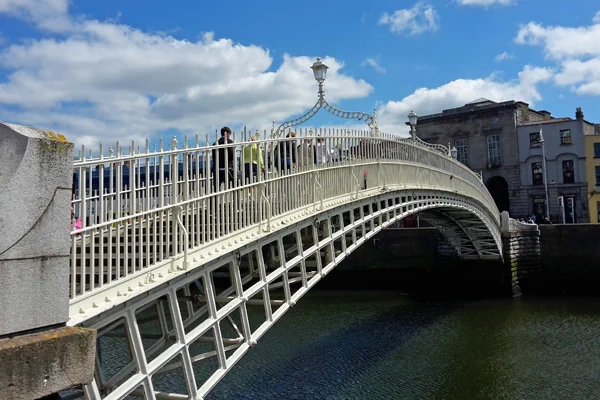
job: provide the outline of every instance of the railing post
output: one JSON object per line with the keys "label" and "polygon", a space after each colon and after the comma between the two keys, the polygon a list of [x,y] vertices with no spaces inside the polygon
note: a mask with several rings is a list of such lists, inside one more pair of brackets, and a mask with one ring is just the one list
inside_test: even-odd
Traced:
{"label": "railing post", "polygon": [[[319,181],[319,171],[315,171],[312,173],[313,177],[313,209],[314,211],[323,209],[323,198],[324,194],[323,192],[323,188]],[[318,209],[316,205],[317,201],[316,196],[316,190],[318,189],[320,194],[319,199],[320,205]]]}
{"label": "railing post", "polygon": [[[73,165],[73,146],[62,134],[35,128],[0,123],[0,228],[0,343],[0,399],[38,398],[50,395],[77,385],[90,383],[93,377],[95,350],[95,332],[79,328],[65,327],[69,317],[70,204],[72,189]],[[86,285],[84,270],[81,281],[72,284]],[[36,360],[27,364],[26,359]]]}
{"label": "railing post", "polygon": [[[169,161],[170,167],[170,181],[171,185],[170,198],[170,206],[176,205],[179,201],[178,196],[178,155],[176,151],[178,147],[178,141],[174,136],[171,145],[172,154]],[[171,252],[170,256],[173,257],[178,254],[178,230],[177,211],[173,208],[171,208]]]}
{"label": "railing post", "polygon": [[[265,182],[258,186],[261,193],[260,203],[264,202],[266,206],[267,218],[267,222],[266,220],[267,225],[266,232],[270,232],[271,228],[271,205],[269,200],[266,194],[266,188],[267,186]],[[261,203],[259,207],[260,212],[259,215],[258,234],[262,233],[262,221],[264,217],[263,214],[263,207]]]}

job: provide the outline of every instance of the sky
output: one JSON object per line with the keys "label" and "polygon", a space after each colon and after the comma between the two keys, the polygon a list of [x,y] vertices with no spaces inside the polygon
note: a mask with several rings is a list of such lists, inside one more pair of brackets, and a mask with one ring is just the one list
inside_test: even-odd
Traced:
{"label": "sky", "polygon": [[[576,107],[582,107],[587,121],[600,123],[600,2],[589,0],[433,0],[426,1],[358,0],[305,0],[298,2],[275,0],[185,1],[179,0],[0,0],[0,121],[57,130],[78,146],[151,139],[204,135],[227,125],[238,131],[245,125],[251,130],[268,129],[309,110],[316,103],[318,87],[310,67],[318,56],[330,67],[324,86],[327,100],[342,110],[372,112],[375,106],[381,131],[405,135],[407,116],[411,109],[422,116],[462,105],[482,97],[495,101],[520,100],[539,110],[544,109],[559,117],[574,117]],[[362,127],[361,122],[341,119],[322,110],[309,124],[351,129]]]}

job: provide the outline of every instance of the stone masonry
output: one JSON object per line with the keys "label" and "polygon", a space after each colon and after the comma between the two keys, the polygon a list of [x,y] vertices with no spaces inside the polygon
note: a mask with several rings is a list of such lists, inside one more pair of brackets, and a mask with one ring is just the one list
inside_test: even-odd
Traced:
{"label": "stone masonry", "polygon": [[[466,165],[475,171],[483,173],[483,181],[487,183],[491,177],[497,176],[502,178],[508,183],[509,207],[510,215],[526,215],[528,205],[519,193],[520,187],[520,173],[517,138],[517,125],[523,122],[529,122],[550,119],[550,113],[543,111],[538,112],[529,108],[528,104],[517,101],[509,101],[498,103],[485,99],[481,99],[461,107],[445,110],[441,113],[423,116],[419,117],[416,127],[417,136],[427,142],[455,146],[458,139],[467,139],[467,160]],[[501,161],[499,165],[489,165],[487,139],[491,135],[500,135],[500,141]]]}
{"label": "stone masonry", "polygon": [[33,399],[51,395],[78,385],[90,383],[93,377],[96,335],[94,331],[82,328],[64,327],[69,317],[70,210],[73,152],[73,145],[60,133],[30,127],[0,123],[0,245],[0,399]]}
{"label": "stone masonry", "polygon": [[530,287],[539,281],[541,273],[541,269],[540,232],[537,225],[533,224],[524,224],[510,218],[508,212],[503,212],[501,216],[502,228],[502,236],[504,263],[506,267],[506,274],[511,285],[514,296],[520,296],[522,291],[529,291]]}

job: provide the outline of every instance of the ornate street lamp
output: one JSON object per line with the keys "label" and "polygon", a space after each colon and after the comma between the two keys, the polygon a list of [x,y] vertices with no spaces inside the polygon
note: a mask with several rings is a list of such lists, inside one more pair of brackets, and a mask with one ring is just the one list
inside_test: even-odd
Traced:
{"label": "ornate street lamp", "polygon": [[418,116],[412,109],[408,116],[409,122],[411,129],[411,136],[413,140],[415,139],[416,135],[416,128],[415,128],[417,121]]}
{"label": "ornate street lamp", "polygon": [[320,57],[319,57],[315,63],[311,66],[315,78],[319,84],[319,93],[320,97],[324,97],[320,95],[324,92],[323,88],[323,84],[326,78],[327,70],[329,67],[325,64],[322,61]]}
{"label": "ornate street lamp", "polygon": [[273,130],[272,137],[278,137],[288,128],[299,125],[308,121],[322,108],[331,114],[340,118],[355,119],[365,121],[375,137],[379,131],[375,114],[372,116],[363,112],[350,112],[337,109],[326,101],[324,89],[323,85],[326,78],[328,66],[322,62],[322,58],[317,58],[316,62],[311,66],[315,79],[319,84],[318,99],[317,103],[305,114],[295,119],[284,122],[278,128]]}

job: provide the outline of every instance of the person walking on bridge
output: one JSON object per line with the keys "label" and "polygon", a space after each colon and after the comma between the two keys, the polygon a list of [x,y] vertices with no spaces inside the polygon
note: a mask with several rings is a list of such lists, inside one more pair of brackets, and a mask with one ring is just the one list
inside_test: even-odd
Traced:
{"label": "person walking on bridge", "polygon": [[285,173],[291,171],[291,169],[296,167],[297,157],[297,153],[295,136],[295,132],[291,132],[286,135],[286,140],[281,141],[279,144],[279,150],[280,166],[281,170]]}
{"label": "person walking on bridge", "polygon": [[[245,171],[245,179],[251,182],[255,182],[259,166],[262,172],[264,169],[264,160],[262,151],[257,143],[252,143],[244,148],[242,155],[242,161],[244,165]],[[253,142],[257,140],[256,136],[252,136],[250,140]]]}
{"label": "person walking on bridge", "polygon": [[[233,146],[227,147],[218,147],[212,151],[213,165],[213,184],[215,192],[219,190],[221,183],[225,184],[225,189],[233,187],[234,180],[235,156],[235,150]],[[232,130],[226,126],[221,129],[221,138],[212,145],[215,146],[222,146],[235,143],[231,139]]]}

